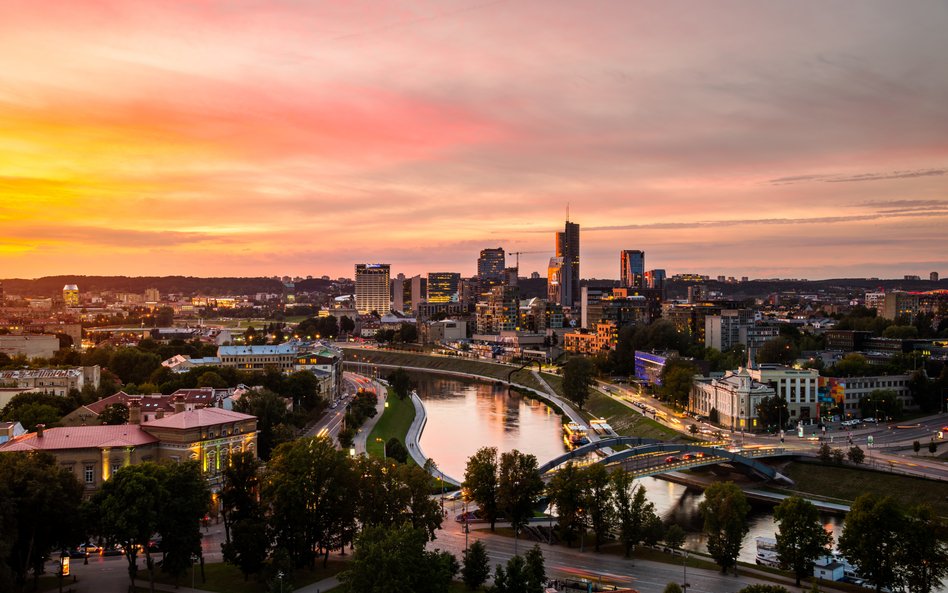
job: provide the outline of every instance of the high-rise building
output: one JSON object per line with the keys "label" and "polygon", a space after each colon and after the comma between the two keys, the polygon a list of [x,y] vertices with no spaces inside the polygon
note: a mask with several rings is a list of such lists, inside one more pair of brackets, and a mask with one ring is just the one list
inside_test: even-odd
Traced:
{"label": "high-rise building", "polygon": [[901,291],[893,291],[885,294],[882,317],[886,319],[895,320],[900,319],[909,323],[913,323],[918,314],[919,304],[919,295]]}
{"label": "high-rise building", "polygon": [[505,253],[502,247],[483,249],[480,253],[477,264],[477,272],[479,284],[479,293],[482,297],[486,297],[490,293],[492,288],[503,284],[505,275]]}
{"label": "high-rise building", "polygon": [[411,315],[416,312],[423,299],[422,277],[418,275],[406,279],[405,275],[400,273],[392,282],[392,310],[402,313]]}
{"label": "high-rise building", "polygon": [[76,284],[69,284],[64,286],[63,291],[63,298],[66,307],[79,307],[79,290]]}
{"label": "high-rise building", "polygon": [[930,281],[935,282],[939,281],[939,273],[936,271],[934,271],[930,273]]}
{"label": "high-rise building", "polygon": [[561,305],[563,304],[562,286],[563,280],[563,257],[555,257],[550,259],[548,267],[547,288],[547,297],[549,301]]}
{"label": "high-rise building", "polygon": [[355,286],[356,308],[360,314],[368,314],[374,311],[383,316],[391,310],[390,289],[390,264],[355,264]]}
{"label": "high-rise building", "polygon": [[152,302],[156,303],[160,301],[160,293],[159,289],[155,288],[147,288],[144,292],[144,298],[145,302]]}
{"label": "high-rise building", "polygon": [[556,247],[555,258],[562,258],[562,268],[560,276],[560,305],[571,307],[578,304],[580,296],[580,225],[566,220],[564,231],[556,233]]}
{"label": "high-rise building", "polygon": [[644,251],[638,250],[622,250],[620,253],[620,281],[622,287],[633,288],[645,288],[645,255]]}
{"label": "high-rise building", "polygon": [[515,286],[496,286],[491,292],[488,303],[494,334],[503,331],[509,331],[518,329],[520,324],[519,313],[519,289]]}
{"label": "high-rise building", "polygon": [[645,275],[645,288],[664,291],[666,279],[666,271],[663,269],[654,269],[646,272]]}
{"label": "high-rise building", "polygon": [[460,274],[452,272],[429,272],[427,278],[427,302],[432,303],[458,302],[459,298],[459,294]]}

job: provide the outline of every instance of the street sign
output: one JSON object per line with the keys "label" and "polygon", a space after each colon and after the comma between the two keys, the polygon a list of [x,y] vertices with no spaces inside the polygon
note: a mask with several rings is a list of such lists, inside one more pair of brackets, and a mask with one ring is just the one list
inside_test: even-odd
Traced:
{"label": "street sign", "polygon": [[874,440],[874,438],[871,434],[869,437],[868,435],[867,441],[868,447],[872,447]]}

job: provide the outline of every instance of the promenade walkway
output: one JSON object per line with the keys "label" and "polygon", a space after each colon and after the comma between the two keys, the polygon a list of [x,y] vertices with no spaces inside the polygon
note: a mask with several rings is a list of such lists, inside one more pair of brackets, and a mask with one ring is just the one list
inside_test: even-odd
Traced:
{"label": "promenade walkway", "polygon": [[367,450],[366,446],[367,440],[374,427],[381,417],[385,409],[384,407],[388,392],[386,387],[377,381],[374,382],[378,396],[375,416],[366,420],[353,439],[353,446],[357,455],[367,454]]}
{"label": "promenade walkway", "polygon": [[[427,414],[423,403],[415,391],[412,391],[410,398],[414,407],[415,413],[415,417],[406,434],[405,440],[405,444],[409,454],[419,467],[424,467],[428,459],[422,450],[420,443],[421,436],[427,421]],[[442,477],[446,483],[459,487],[461,486],[461,482],[457,479],[442,473],[439,469],[431,468],[431,474],[435,477]]]}

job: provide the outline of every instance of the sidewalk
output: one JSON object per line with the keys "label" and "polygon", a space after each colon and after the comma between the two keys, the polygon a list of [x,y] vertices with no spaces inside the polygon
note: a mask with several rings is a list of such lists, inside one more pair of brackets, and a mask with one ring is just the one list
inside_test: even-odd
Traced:
{"label": "sidewalk", "polygon": [[353,441],[353,445],[357,456],[367,453],[366,444],[369,436],[372,430],[383,414],[385,409],[384,405],[388,395],[387,388],[375,380],[376,392],[379,396],[376,408],[376,414],[374,417],[367,419],[357,433]]}
{"label": "sidewalk", "polygon": [[[427,421],[427,413],[423,403],[415,391],[412,392],[410,397],[415,411],[415,416],[412,423],[408,429],[405,438],[405,445],[410,455],[419,467],[424,467],[428,458],[423,452],[420,445],[420,438]],[[432,468],[431,475],[435,477],[443,477],[444,481],[460,488],[461,482],[455,478],[442,473],[439,469]]]}

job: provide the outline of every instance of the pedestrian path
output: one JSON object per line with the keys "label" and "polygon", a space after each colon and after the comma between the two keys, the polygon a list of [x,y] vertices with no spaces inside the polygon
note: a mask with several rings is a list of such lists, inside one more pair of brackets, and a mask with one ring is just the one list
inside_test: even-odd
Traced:
{"label": "pedestrian path", "polygon": [[[406,434],[405,443],[409,453],[415,462],[420,467],[424,467],[429,459],[422,450],[420,443],[421,436],[427,421],[427,413],[423,403],[416,392],[412,390],[411,399],[415,412],[415,417]],[[439,469],[432,467],[429,472],[436,477],[443,478],[446,483],[459,487],[461,486],[461,482],[457,479],[442,473]]]}
{"label": "pedestrian path", "polygon": [[357,455],[367,454],[366,442],[369,436],[374,427],[381,417],[384,411],[385,402],[388,396],[387,388],[383,385],[376,381],[375,383],[378,400],[376,407],[376,415],[366,420],[353,439],[353,446]]}

